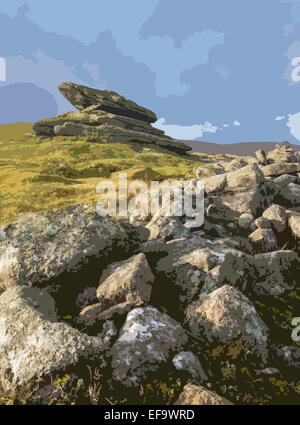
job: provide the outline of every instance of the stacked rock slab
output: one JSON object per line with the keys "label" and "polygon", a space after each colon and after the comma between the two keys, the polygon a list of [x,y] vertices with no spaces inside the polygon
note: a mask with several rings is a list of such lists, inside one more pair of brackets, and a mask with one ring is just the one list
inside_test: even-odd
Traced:
{"label": "stacked rock slab", "polygon": [[68,82],[59,86],[59,90],[70,103],[79,110],[63,114],[51,119],[46,119],[35,123],[34,130],[37,135],[49,137],[59,136],[86,137],[90,142],[107,143],[124,143],[132,145],[138,149],[145,147],[154,148],[158,150],[180,154],[184,154],[191,149],[183,143],[175,141],[170,137],[166,136],[163,131],[154,128],[150,125],[158,119],[152,111],[146,109],[110,90],[98,90]]}
{"label": "stacked rock slab", "polygon": [[297,155],[293,150],[289,142],[283,142],[275,146],[275,149],[267,153],[267,154],[261,149],[255,152],[256,157],[260,165],[268,165],[276,163],[296,163],[300,160]]}

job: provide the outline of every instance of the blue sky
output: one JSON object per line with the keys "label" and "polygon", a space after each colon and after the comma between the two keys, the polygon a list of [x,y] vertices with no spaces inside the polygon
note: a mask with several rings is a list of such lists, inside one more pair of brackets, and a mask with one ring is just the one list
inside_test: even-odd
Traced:
{"label": "blue sky", "polygon": [[[300,56],[300,0],[87,0],[83,2],[78,0],[0,0],[0,56],[6,60],[6,82],[0,82],[0,122],[2,122],[7,102],[23,104],[26,95],[29,120],[40,119],[41,113],[48,116],[73,109],[56,88],[63,81],[72,81],[103,89],[111,89],[155,111],[159,119],[156,125],[172,136],[182,139],[197,139],[221,143],[248,141],[276,141],[289,140],[294,143],[300,143],[300,81],[292,81],[293,59]],[[11,107],[11,114],[5,114],[5,123],[22,119],[22,107],[15,116]],[[35,96],[31,96],[27,93],[34,89]],[[42,91],[39,97],[37,89]]]}

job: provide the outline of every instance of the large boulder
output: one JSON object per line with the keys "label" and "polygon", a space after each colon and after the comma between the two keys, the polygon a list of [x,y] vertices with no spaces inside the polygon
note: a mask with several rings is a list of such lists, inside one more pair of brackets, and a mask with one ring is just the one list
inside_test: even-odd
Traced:
{"label": "large boulder", "polygon": [[33,128],[37,135],[49,137],[57,136],[68,137],[82,137],[91,142],[104,143],[121,143],[128,144],[134,149],[140,151],[143,147],[152,148],[162,152],[179,154],[183,155],[192,148],[181,142],[177,141],[165,135],[163,131],[153,127],[149,124],[157,120],[154,113],[142,107],[112,91],[106,90],[98,90],[68,82],[62,84],[59,88],[61,92],[74,106],[80,110],[62,114],[57,117],[50,119],[46,119],[35,123]]}
{"label": "large boulder", "polygon": [[294,174],[300,171],[300,163],[275,162],[275,163],[270,164],[262,167],[262,171],[267,178],[268,176],[275,177],[280,176],[284,174]]}
{"label": "large boulder", "polygon": [[138,105],[134,102],[127,99],[115,92],[108,90],[99,90],[69,82],[65,82],[59,86],[59,90],[68,101],[76,108],[80,110],[88,109],[90,111],[102,111],[136,119],[150,123],[157,121],[156,115],[151,111]]}
{"label": "large boulder", "polygon": [[200,292],[210,292],[228,282],[238,287],[245,288],[252,279],[253,263],[253,257],[239,250],[239,242],[227,239],[217,239],[212,242],[197,234],[190,238],[171,241],[167,243],[168,255],[160,259],[155,267],[161,281],[166,285],[167,282],[171,282],[172,287],[176,288],[181,301],[189,302]]}
{"label": "large boulder", "polygon": [[3,391],[8,393],[27,384],[36,383],[38,379],[63,371],[68,367],[75,367],[81,360],[95,360],[110,348],[110,339],[103,340],[97,337],[91,337],[76,330],[64,323],[58,323],[55,308],[54,301],[46,291],[41,289],[18,286],[7,290],[0,297],[0,381]]}
{"label": "large boulder", "polygon": [[[106,114],[102,117],[101,124],[96,125],[94,124],[85,124],[77,120],[66,118],[55,118],[51,120],[45,120],[35,123],[34,128],[35,132],[41,136],[45,136],[82,137],[91,142],[104,143],[121,143],[128,144],[137,150],[141,150],[143,147],[152,148],[168,153],[171,152],[181,154],[185,154],[191,148],[183,143],[174,140],[160,132],[143,122],[131,119],[122,118],[120,124],[117,119],[111,119],[112,114]],[[125,120],[129,121],[129,125],[123,125]]]}
{"label": "large boulder", "polygon": [[203,178],[202,180],[204,184],[204,189],[207,194],[213,193],[216,192],[222,192],[225,188],[227,180],[226,174],[218,174],[220,175],[216,175],[208,177]]}
{"label": "large boulder", "polygon": [[123,326],[120,332],[119,337],[112,348],[112,358],[113,378],[118,381],[129,387],[136,386],[146,377],[147,372],[152,372],[157,370],[161,364],[166,363],[169,357],[183,346],[187,341],[187,336],[180,324],[165,314],[152,307],[146,307],[144,308],[136,308],[129,313]]}
{"label": "large boulder", "polygon": [[97,297],[104,309],[116,303],[116,301],[122,302],[125,301],[137,306],[150,300],[151,293],[154,276],[146,258],[145,254],[141,253],[124,261],[111,264],[103,271],[97,291]]}
{"label": "large boulder", "polygon": [[[300,207],[300,186],[296,177],[291,175],[284,174],[276,179],[272,182],[276,189],[274,198],[274,202],[285,207],[291,208]],[[296,178],[293,181],[292,178],[294,177]],[[280,179],[281,176],[284,179]]]}
{"label": "large boulder", "polygon": [[259,184],[255,184],[245,187],[238,187],[227,192],[224,192],[222,196],[222,203],[240,214],[247,213],[251,213],[255,218],[259,216],[274,202],[274,198],[277,193],[277,188],[275,184],[271,181],[264,181]]}
{"label": "large boulder", "polygon": [[227,224],[235,220],[236,215],[236,210],[231,208],[233,206],[227,204],[225,205],[223,201],[223,197],[211,196],[206,199],[206,203],[205,216],[207,219],[215,224]]}
{"label": "large boulder", "polygon": [[289,250],[279,250],[271,252],[258,254],[254,256],[253,269],[253,276],[255,276],[255,280],[253,280],[252,284],[255,290],[259,294],[264,294],[277,296],[289,290],[292,290],[299,280],[300,264],[300,260],[298,255],[296,252]]}
{"label": "large boulder", "polygon": [[226,173],[226,189],[234,189],[238,187],[247,187],[263,183],[265,179],[260,167],[255,163],[230,172]]}
{"label": "large boulder", "polygon": [[164,135],[164,132],[151,126],[147,123],[136,119],[117,115],[101,111],[92,112],[72,111],[50,119],[46,119],[36,122],[33,128],[37,134],[51,136],[60,135],[67,136],[71,135],[71,126],[72,124],[74,129],[78,128],[78,133],[80,128],[82,128],[83,133],[86,128],[90,128],[92,130],[104,125],[108,125],[121,128],[125,130],[132,130],[149,133],[160,136]]}
{"label": "large boulder", "polygon": [[149,302],[152,290],[152,285],[154,281],[154,276],[144,254],[139,254],[124,261],[111,264],[103,271],[97,292],[98,303],[87,307],[81,313],[78,322],[82,323],[86,326],[93,326],[99,320],[105,317],[105,320],[115,313],[123,314],[125,312]]}
{"label": "large boulder", "polygon": [[298,161],[298,159],[291,146],[289,142],[284,142],[276,145],[274,150],[268,152],[267,154],[267,158],[269,163],[275,163],[279,162],[280,163],[284,162],[289,163],[294,163]]}
{"label": "large boulder", "polygon": [[215,392],[211,391],[206,388],[202,386],[187,384],[184,388],[178,399],[173,405],[198,405],[196,406],[203,405],[233,405],[230,401],[220,396]]}
{"label": "large boulder", "polygon": [[210,294],[203,297],[189,305],[185,314],[185,321],[192,334],[203,339],[205,339],[211,343],[215,341],[219,343],[224,343],[242,338],[244,345],[249,348],[252,352],[258,355],[261,360],[266,361],[268,353],[267,345],[268,329],[260,317],[251,301],[238,290],[229,285],[225,285]]}
{"label": "large boulder", "polygon": [[10,232],[0,244],[0,289],[5,289],[16,284],[30,286],[37,283],[42,284],[56,279],[64,273],[74,272],[74,275],[85,268],[94,259],[109,261],[108,258],[120,257],[134,249],[139,242],[147,240],[149,232],[145,229],[135,227],[124,221],[120,222],[109,217],[102,217],[95,213],[86,211],[84,207],[71,207],[64,211],[54,211],[45,215],[29,214],[22,217],[10,227]]}
{"label": "large boulder", "polygon": [[266,180],[263,173],[256,163],[251,165],[230,173],[226,173],[226,186],[221,198],[222,204],[228,207],[235,212],[235,216],[245,213],[250,213],[255,217],[261,215],[265,209],[269,207],[274,201],[274,197],[277,193],[277,186],[271,181]]}
{"label": "large boulder", "polygon": [[289,185],[287,184],[293,183],[297,184],[297,183],[299,180],[300,179],[296,176],[289,174],[283,174],[278,177],[274,179],[274,182],[279,185],[285,187]]}

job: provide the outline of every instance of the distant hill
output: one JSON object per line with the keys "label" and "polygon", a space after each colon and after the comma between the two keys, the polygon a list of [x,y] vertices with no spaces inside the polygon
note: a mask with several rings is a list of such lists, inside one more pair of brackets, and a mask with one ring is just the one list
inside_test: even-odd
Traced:
{"label": "distant hill", "polygon": [[18,122],[27,122],[32,123],[46,117],[51,117],[57,115],[57,105],[53,96],[47,91],[31,83],[17,83],[0,87],[0,124],[8,124]]}
{"label": "distant hill", "polygon": [[[245,142],[229,144],[220,144],[201,141],[195,141],[179,140],[192,148],[192,152],[199,152],[207,154],[228,154],[244,156],[253,156],[256,150],[261,149],[265,150],[267,152],[274,149],[275,145],[281,142]],[[300,151],[300,145],[292,144],[292,148],[296,151]]]}

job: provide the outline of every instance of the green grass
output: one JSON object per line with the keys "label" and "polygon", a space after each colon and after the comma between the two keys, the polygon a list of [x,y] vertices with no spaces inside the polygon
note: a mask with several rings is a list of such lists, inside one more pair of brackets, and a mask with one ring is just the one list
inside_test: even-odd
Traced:
{"label": "green grass", "polygon": [[31,124],[21,123],[0,126],[0,225],[7,224],[15,220],[21,212],[39,212],[55,208],[64,208],[70,205],[82,203],[94,205],[100,196],[96,194],[96,187],[99,181],[117,177],[118,172],[128,170],[129,179],[149,180],[152,169],[153,175],[163,179],[194,178],[194,169],[202,163],[190,160],[144,148],[142,152],[136,152],[127,145],[123,144],[99,144],[89,142],[85,139],[76,139],[72,137],[38,138],[33,136]]}

